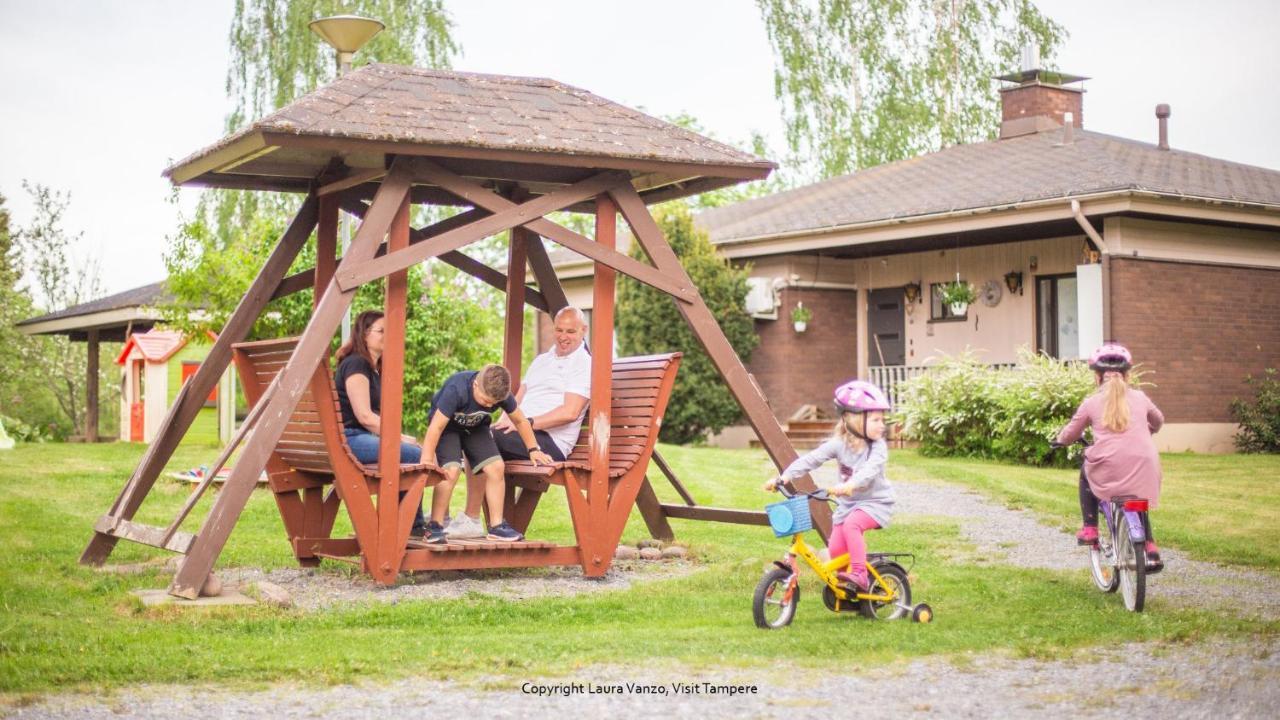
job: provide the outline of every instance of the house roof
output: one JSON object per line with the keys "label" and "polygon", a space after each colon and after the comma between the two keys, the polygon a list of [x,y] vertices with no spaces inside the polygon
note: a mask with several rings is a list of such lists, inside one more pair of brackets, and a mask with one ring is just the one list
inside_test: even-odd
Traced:
{"label": "house roof", "polygon": [[698,224],[709,232],[714,243],[724,243],[890,220],[909,220],[963,210],[1009,207],[1034,201],[1062,199],[1109,192],[1140,191],[1168,196],[1245,203],[1280,210],[1280,171],[1242,164],[1089,131],[1075,130],[1073,142],[1064,145],[1062,130],[1051,130],[1012,138],[955,146],[925,155],[880,166],[772,195],[702,212],[697,217]]}
{"label": "house roof", "polygon": [[144,333],[132,333],[122,349],[116,360],[117,364],[124,365],[132,351],[136,348],[148,362],[157,363],[165,362],[186,344],[186,340],[182,332],[154,330]]}
{"label": "house roof", "polygon": [[157,282],[77,305],[55,312],[19,321],[16,325],[21,332],[28,335],[47,334],[67,335],[73,340],[85,340],[89,330],[97,331],[100,341],[123,341],[126,329],[147,329],[161,316],[153,307],[170,300],[171,296],[164,290],[163,282]]}
{"label": "house roof", "polygon": [[128,290],[58,311],[20,321],[15,325],[23,326],[106,311],[127,308],[150,307],[167,301],[172,298],[164,289],[162,281]]}
{"label": "house roof", "polygon": [[385,157],[359,158],[335,149],[364,147],[383,152],[425,155],[465,150],[469,157],[516,158],[535,165],[557,156],[554,164],[586,168],[659,169],[663,165],[684,166],[666,180],[674,183],[688,180],[688,165],[702,168],[701,176],[740,180],[766,176],[775,166],[770,162],[572,86],[549,79],[491,75],[372,63],[358,68],[168,168],[165,172],[177,184],[187,183],[289,190],[299,190],[298,180],[312,180],[333,157],[382,168]]}

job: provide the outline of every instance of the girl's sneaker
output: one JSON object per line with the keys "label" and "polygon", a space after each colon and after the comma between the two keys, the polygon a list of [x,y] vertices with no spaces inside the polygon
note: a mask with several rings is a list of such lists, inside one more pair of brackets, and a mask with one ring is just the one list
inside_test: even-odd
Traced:
{"label": "girl's sneaker", "polygon": [[1096,526],[1085,525],[1076,533],[1077,544],[1083,546],[1092,546],[1098,542],[1098,530]]}
{"label": "girl's sneaker", "polygon": [[1159,553],[1158,548],[1154,542],[1148,541],[1145,546],[1146,564],[1146,570],[1147,574],[1154,574],[1158,573],[1164,568],[1164,564]]}
{"label": "girl's sneaker", "polygon": [[497,525],[490,527],[488,533],[488,539],[495,540],[513,542],[524,541],[524,536],[505,521]]}
{"label": "girl's sneaker", "polygon": [[850,572],[838,572],[837,578],[841,584],[851,587],[859,593],[867,593],[869,589],[868,579],[865,575],[857,576]]}
{"label": "girl's sneaker", "polygon": [[472,518],[464,512],[451,519],[443,532],[451,539],[476,539],[485,537],[484,529],[478,519]]}

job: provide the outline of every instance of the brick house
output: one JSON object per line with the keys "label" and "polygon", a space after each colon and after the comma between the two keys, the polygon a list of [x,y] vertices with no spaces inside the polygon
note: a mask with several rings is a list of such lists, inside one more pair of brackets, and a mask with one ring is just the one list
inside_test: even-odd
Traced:
{"label": "brick house", "polygon": [[[747,365],[783,422],[808,402],[823,406],[832,386],[856,374],[887,386],[926,367],[932,356],[971,349],[989,364],[1010,363],[1023,345],[1062,359],[1083,357],[1106,337],[1130,346],[1156,386],[1150,393],[1166,414],[1168,425],[1157,437],[1162,450],[1231,451],[1234,431],[1228,403],[1248,392],[1244,377],[1280,365],[1280,172],[1183,152],[1168,146],[1166,105],[1157,109],[1155,145],[1083,129],[1083,78],[1031,69],[1001,77],[1002,122],[997,140],[958,146],[699,214],[698,221],[725,257],[752,265],[751,309],[762,341]],[[980,298],[958,316],[940,301],[939,286],[958,277],[978,287]],[[556,265],[571,299],[589,307],[587,267],[567,258]],[[794,330],[789,315],[802,302],[813,314],[803,333]]]}

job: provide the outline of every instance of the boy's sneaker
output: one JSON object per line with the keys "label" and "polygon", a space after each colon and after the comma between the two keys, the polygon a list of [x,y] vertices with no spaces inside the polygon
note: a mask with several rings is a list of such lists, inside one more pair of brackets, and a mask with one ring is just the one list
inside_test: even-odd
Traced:
{"label": "boy's sneaker", "polygon": [[1164,564],[1155,543],[1148,541],[1145,546],[1146,564],[1146,570],[1147,574],[1154,574],[1158,573],[1164,568]]}
{"label": "boy's sneaker", "polygon": [[485,534],[480,522],[476,519],[472,518],[465,513],[461,513],[452,519],[444,530],[449,538],[460,539],[482,538]]}
{"label": "boy's sneaker", "polygon": [[1091,546],[1097,543],[1099,536],[1097,526],[1084,525],[1076,534],[1077,544],[1083,546]]}
{"label": "boy's sneaker", "polygon": [[427,524],[415,522],[411,529],[410,537],[415,538],[424,538],[429,532]]}
{"label": "boy's sneaker", "polygon": [[849,572],[839,572],[837,578],[841,584],[850,587],[858,593],[867,593],[869,589],[868,580],[866,576],[857,576]]}
{"label": "boy's sneaker", "polygon": [[448,540],[444,526],[434,521],[427,522],[426,531],[426,542],[430,544],[447,544]]}
{"label": "boy's sneaker", "polygon": [[497,525],[490,527],[488,534],[488,539],[503,541],[516,542],[524,540],[524,535],[515,529],[507,522],[503,521]]}

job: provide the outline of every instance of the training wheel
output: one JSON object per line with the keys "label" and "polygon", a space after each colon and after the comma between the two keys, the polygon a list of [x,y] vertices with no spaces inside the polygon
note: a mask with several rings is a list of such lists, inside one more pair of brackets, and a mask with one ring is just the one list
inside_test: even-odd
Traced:
{"label": "training wheel", "polygon": [[920,623],[928,623],[932,621],[933,617],[933,612],[931,608],[928,604],[922,603],[915,606],[912,612],[912,621]]}

